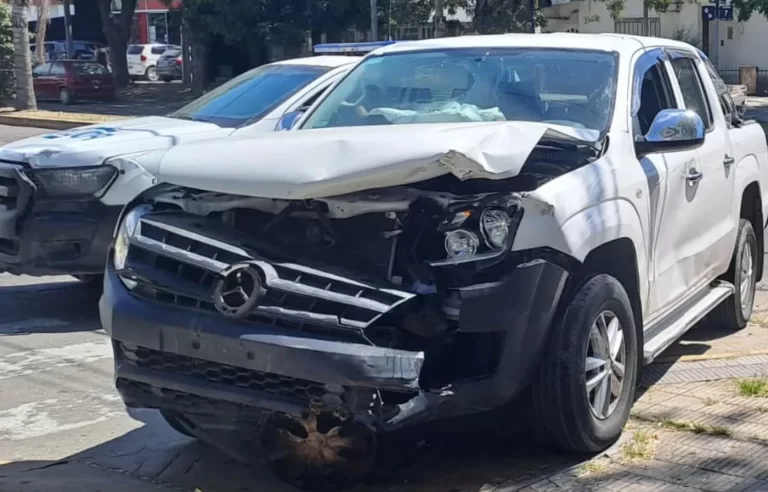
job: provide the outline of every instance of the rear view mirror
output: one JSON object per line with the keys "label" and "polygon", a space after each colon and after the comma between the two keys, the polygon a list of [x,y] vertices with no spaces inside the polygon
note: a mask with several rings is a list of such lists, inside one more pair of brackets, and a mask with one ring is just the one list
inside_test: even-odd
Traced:
{"label": "rear view mirror", "polygon": [[304,113],[304,111],[298,110],[284,114],[279,121],[277,125],[276,131],[284,131],[291,130],[296,124]]}
{"label": "rear view mirror", "polygon": [[703,144],[706,130],[704,123],[700,116],[695,111],[679,109],[665,109],[658,113],[651,124],[647,134],[635,142],[636,152],[640,155],[658,152],[670,152],[694,149]]}

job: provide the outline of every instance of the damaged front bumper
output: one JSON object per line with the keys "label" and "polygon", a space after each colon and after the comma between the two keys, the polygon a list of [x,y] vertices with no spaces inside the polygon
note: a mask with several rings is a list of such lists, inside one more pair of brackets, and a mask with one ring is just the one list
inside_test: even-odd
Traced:
{"label": "damaged front bumper", "polygon": [[[199,246],[187,246],[183,270],[166,262],[182,248],[179,237],[166,238],[152,254],[151,240],[142,244],[149,249],[132,249],[122,279],[109,263],[100,308],[102,324],[114,341],[116,385],[128,407],[150,407],[196,414],[252,419],[267,412],[282,412],[296,417],[309,408],[342,409],[375,430],[391,430],[426,420],[484,411],[506,404],[524,388],[542,350],[567,277],[567,270],[544,259],[500,268],[504,271],[498,280],[456,289],[455,334],[460,340],[449,349],[437,342],[420,350],[377,346],[360,330],[324,329],[305,315],[300,329],[294,322],[299,311],[265,305],[264,311],[278,316],[235,319],[219,313],[211,300],[213,285],[195,274],[194,268],[218,268],[226,256],[210,253],[214,259],[204,263]],[[418,294],[367,285],[366,298],[379,298],[380,303],[366,305],[381,312],[369,319],[361,315],[355,319],[368,328],[385,323],[389,314],[416,311],[423,305]],[[284,276],[286,268],[304,268],[307,278],[317,274],[347,285],[364,286],[361,281],[292,264],[269,263],[261,257],[253,261]],[[336,296],[340,288],[328,285],[325,289],[305,288],[301,296],[324,296],[323,301],[353,302],[354,296]],[[271,278],[268,270],[265,288],[294,292],[296,288],[282,278]],[[479,361],[485,369],[461,369],[470,358]],[[149,264],[162,264],[175,274],[163,276],[157,267],[147,270]]]}
{"label": "damaged front bumper", "polygon": [[22,166],[0,163],[0,270],[15,274],[42,275],[70,274],[74,275],[99,274],[103,272],[105,258],[122,206],[107,206],[94,197],[77,199],[44,199],[38,196],[37,185],[22,172]]}

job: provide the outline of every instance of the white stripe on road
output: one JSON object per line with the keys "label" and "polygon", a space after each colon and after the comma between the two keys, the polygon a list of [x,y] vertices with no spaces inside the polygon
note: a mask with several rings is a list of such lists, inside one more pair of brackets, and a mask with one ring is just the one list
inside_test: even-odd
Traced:
{"label": "white stripe on road", "polygon": [[13,334],[18,333],[33,332],[42,328],[50,328],[61,327],[70,325],[69,322],[57,319],[43,318],[36,318],[22,321],[0,324],[0,334]]}
{"label": "white stripe on road", "polygon": [[64,367],[81,365],[112,358],[111,340],[107,339],[102,341],[82,343],[59,347],[32,350],[7,354],[0,359],[0,380],[53,370]]}

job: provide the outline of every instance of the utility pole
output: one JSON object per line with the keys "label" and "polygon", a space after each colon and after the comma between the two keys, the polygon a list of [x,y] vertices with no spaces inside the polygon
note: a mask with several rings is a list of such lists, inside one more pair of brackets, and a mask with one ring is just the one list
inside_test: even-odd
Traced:
{"label": "utility pole", "polygon": [[535,8],[536,10],[536,0],[529,0],[529,13],[530,29],[530,33],[536,33],[536,27],[535,23],[536,15]]}
{"label": "utility pole", "polygon": [[444,32],[445,23],[444,20],[444,11],[443,0],[435,0],[435,6],[434,23],[435,25],[434,36],[438,38],[444,37],[445,33]]}
{"label": "utility pole", "polygon": [[371,41],[379,41],[378,24],[378,11],[377,0],[370,0],[370,4],[371,18],[370,16],[371,24]]}

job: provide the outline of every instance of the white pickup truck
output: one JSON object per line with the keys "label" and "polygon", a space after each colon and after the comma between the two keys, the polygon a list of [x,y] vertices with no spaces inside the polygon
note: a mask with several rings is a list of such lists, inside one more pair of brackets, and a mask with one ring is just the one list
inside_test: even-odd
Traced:
{"label": "white pickup truck", "polygon": [[127,406],[159,408],[177,430],[204,438],[225,426],[261,433],[265,453],[276,472],[298,484],[355,477],[369,464],[374,434],[444,417],[498,409],[519,397],[531,410],[531,421],[548,443],[569,451],[596,452],[616,441],[628,417],[642,369],[704,316],[734,331],[744,327],[751,316],[756,283],[762,277],[768,182],[768,149],[762,128],[736,115],[726,86],[693,46],[670,40],[617,35],[546,34],[461,37],[414,42],[376,50],[339,81],[295,123],[300,132],[178,146],[151,159],[151,170],[165,184],[147,191],[125,208],[109,260],[100,308],[103,326],[114,340],[117,386]]}

